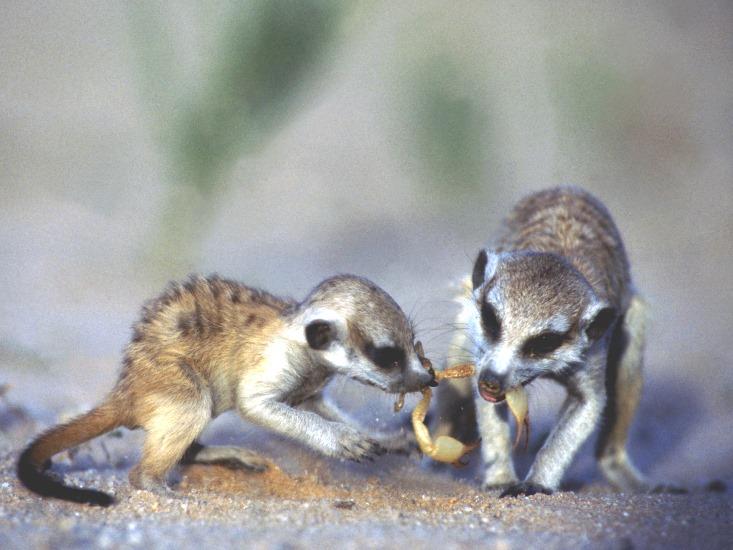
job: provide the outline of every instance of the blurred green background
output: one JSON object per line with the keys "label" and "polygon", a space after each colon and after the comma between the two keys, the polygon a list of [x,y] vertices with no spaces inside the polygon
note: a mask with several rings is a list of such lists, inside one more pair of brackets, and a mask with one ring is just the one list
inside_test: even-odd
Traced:
{"label": "blurred green background", "polygon": [[[110,387],[139,305],[170,280],[194,271],[217,273],[300,298],[320,279],[339,271],[369,276],[390,292],[417,320],[431,356],[442,356],[454,311],[450,284],[466,274],[476,253],[514,201],[531,190],[563,183],[581,184],[599,196],[613,212],[627,242],[636,282],[653,306],[642,434],[654,439],[650,459],[662,476],[730,474],[733,439],[724,421],[733,414],[733,371],[728,349],[733,325],[733,81],[733,8],[729,2],[353,2],[251,0],[242,2],[4,2],[0,12],[0,275],[0,374],[41,410],[93,403]],[[675,428],[665,436],[655,436],[655,422]]]}

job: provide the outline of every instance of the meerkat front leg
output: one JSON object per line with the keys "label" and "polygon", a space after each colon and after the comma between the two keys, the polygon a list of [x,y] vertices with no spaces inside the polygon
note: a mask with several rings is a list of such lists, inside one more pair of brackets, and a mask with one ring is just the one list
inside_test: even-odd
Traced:
{"label": "meerkat front leg", "polygon": [[475,399],[476,407],[478,428],[481,439],[481,452],[484,465],[483,488],[487,490],[502,489],[517,482],[517,478],[511,455],[511,441],[509,425],[507,419],[506,409],[500,410],[499,406],[487,402],[478,395]]}
{"label": "meerkat front leg", "polygon": [[365,437],[371,438],[389,452],[398,453],[408,453],[412,450],[416,449],[417,445],[412,431],[407,432],[403,429],[396,433],[383,433],[375,432],[361,425],[344,412],[334,403],[321,393],[319,393],[302,403],[301,407],[313,412],[328,420],[341,423],[348,425],[352,425],[356,424],[357,429],[365,433]]}
{"label": "meerkat front leg", "polygon": [[538,493],[550,494],[558,489],[563,475],[581,446],[585,442],[599,422],[605,403],[605,390],[600,369],[593,369],[594,372],[584,372],[568,382],[568,395],[559,421],[538,453],[525,481],[507,489],[501,496],[531,495]]}
{"label": "meerkat front leg", "polygon": [[347,424],[353,423],[353,420],[334,403],[327,400],[325,396],[321,393],[320,393],[307,399],[298,406],[301,408],[315,413],[327,420]]}
{"label": "meerkat front leg", "polygon": [[250,397],[240,402],[239,410],[244,418],[254,423],[296,440],[309,447],[328,456],[357,461],[370,459],[387,451],[380,443],[347,424],[328,420],[313,412],[296,409],[287,404],[273,398],[261,397]]}

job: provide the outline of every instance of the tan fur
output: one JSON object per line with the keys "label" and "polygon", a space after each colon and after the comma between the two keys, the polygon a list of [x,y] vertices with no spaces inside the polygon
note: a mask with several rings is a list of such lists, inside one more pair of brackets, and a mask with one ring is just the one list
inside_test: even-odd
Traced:
{"label": "tan fur", "polygon": [[78,445],[122,425],[124,418],[120,407],[109,400],[100,406],[68,422],[55,427],[45,433],[39,438],[30,455],[30,463],[37,468],[41,468],[51,457],[65,449]]}
{"label": "tan fur", "polygon": [[134,418],[132,427],[145,426],[156,411],[147,400],[149,395],[166,396],[173,402],[203,399],[203,395],[209,395],[213,409],[217,414],[234,406],[234,391],[240,379],[252,371],[260,373],[264,348],[282,326],[282,313],[294,303],[228,280],[197,277],[183,284],[173,282],[163,296],[145,305],[142,320],[135,325],[133,339],[128,348],[118,387],[131,402]]}
{"label": "tan fur", "polygon": [[581,189],[570,187],[560,187],[534,193],[519,201],[505,220],[493,247],[497,252],[522,250],[554,253],[565,259],[580,272],[599,297],[615,307],[624,305],[630,290],[629,266],[621,237],[607,209],[594,197]]}
{"label": "tan fur", "polygon": [[212,417],[235,406],[235,390],[242,377],[267,377],[263,362],[263,350],[282,327],[282,314],[295,303],[214,276],[209,278],[195,277],[184,283],[172,283],[163,294],[145,305],[141,319],[133,328],[133,338],[127,348],[119,381],[109,397],[102,405],[66,424],[54,428],[40,437],[34,445],[31,456],[34,467],[40,467],[55,454],[120,426],[145,429],[146,435],[141,461],[130,473],[131,482],[137,487],[150,488],[163,482],[168,471],[178,462]]}
{"label": "tan fur", "polygon": [[[46,483],[39,472],[54,454],[119,426],[144,429],[146,434],[141,460],[129,474],[134,487],[153,489],[164,484],[168,471],[184,458],[204,462],[232,460],[247,467],[261,468],[266,462],[251,451],[231,448],[206,449],[195,441],[211,418],[235,407],[249,421],[296,439],[329,456],[361,460],[387,448],[398,448],[402,443],[383,444],[334,418],[339,418],[338,412],[321,403],[318,410],[328,412],[329,419],[294,408],[306,401],[322,402],[319,392],[335,373],[341,373],[389,391],[414,391],[431,381],[414,350],[414,335],[408,319],[386,293],[367,280],[345,275],[325,280],[300,304],[217,277],[193,277],[184,283],[172,283],[162,295],[146,304],[127,349],[118,383],[103,404],[71,422],[49,430],[29,446],[19,460],[18,473],[25,485],[41,494],[107,506],[110,497],[94,491],[83,491]],[[404,353],[399,369],[386,369],[371,362],[371,352],[381,346],[394,346]],[[328,341],[323,344],[306,340],[311,323],[327,327]]]}

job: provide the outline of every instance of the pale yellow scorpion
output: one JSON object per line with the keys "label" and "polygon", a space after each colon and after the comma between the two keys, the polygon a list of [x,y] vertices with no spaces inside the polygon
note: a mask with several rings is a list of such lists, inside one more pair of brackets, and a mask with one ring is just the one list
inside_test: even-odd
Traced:
{"label": "pale yellow scorpion", "polygon": [[[423,397],[413,411],[411,417],[413,429],[420,449],[422,453],[434,460],[459,466],[466,465],[461,460],[463,456],[477,447],[479,443],[465,444],[452,437],[443,435],[433,441],[427,427],[424,422],[431,401],[432,391],[428,386],[421,390]],[[517,430],[515,447],[525,433],[525,447],[529,431],[528,400],[523,386],[508,390],[505,395],[508,406],[516,422]],[[475,375],[475,365],[468,363],[456,365],[434,373],[436,382],[445,379],[469,377]],[[428,370],[433,371],[432,364],[424,355],[422,344],[418,341],[414,347],[424,367]],[[399,396],[394,406],[395,412],[399,412],[404,405],[404,393]]]}

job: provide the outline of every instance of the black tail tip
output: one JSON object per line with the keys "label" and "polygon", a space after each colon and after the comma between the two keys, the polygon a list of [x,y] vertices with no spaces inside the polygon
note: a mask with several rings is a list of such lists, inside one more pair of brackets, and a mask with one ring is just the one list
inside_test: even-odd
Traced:
{"label": "black tail tip", "polygon": [[95,494],[90,495],[88,499],[82,502],[92,506],[96,506],[105,508],[110,506],[116,503],[116,499],[111,495],[102,492],[94,491],[89,491]]}
{"label": "black tail tip", "polygon": [[103,492],[91,489],[84,489],[68,486],[38,470],[33,466],[30,460],[30,447],[20,457],[17,464],[17,475],[22,484],[30,491],[44,497],[54,498],[94,506],[107,507],[117,502],[113,496]]}

